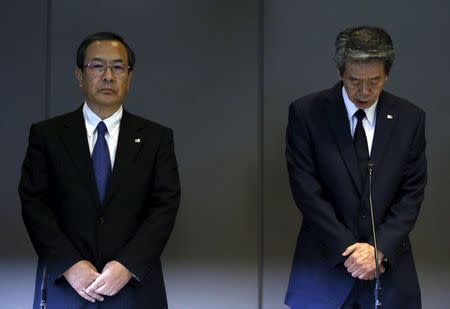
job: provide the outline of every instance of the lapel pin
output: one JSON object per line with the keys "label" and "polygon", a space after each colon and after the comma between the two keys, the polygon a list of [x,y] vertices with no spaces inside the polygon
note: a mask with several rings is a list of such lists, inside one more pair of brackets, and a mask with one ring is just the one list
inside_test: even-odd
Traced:
{"label": "lapel pin", "polygon": [[393,115],[389,114],[387,115],[387,119],[393,119]]}
{"label": "lapel pin", "polygon": [[140,143],[141,141],[141,139],[137,138],[135,139],[134,140],[135,143]]}

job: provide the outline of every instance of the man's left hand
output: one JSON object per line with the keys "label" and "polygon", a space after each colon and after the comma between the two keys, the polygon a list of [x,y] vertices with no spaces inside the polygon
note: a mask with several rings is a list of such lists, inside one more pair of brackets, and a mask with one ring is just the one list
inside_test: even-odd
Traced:
{"label": "man's left hand", "polygon": [[[347,249],[341,254],[348,257],[344,263],[344,265],[350,274],[354,277],[358,278],[362,280],[371,280],[375,278],[375,264],[374,247],[367,243],[356,243],[346,248]],[[380,273],[384,273],[385,270],[381,262],[384,256],[379,250],[378,253],[378,258],[380,266]]]}
{"label": "man's left hand", "polygon": [[99,294],[107,296],[112,296],[118,293],[127,283],[132,277],[132,273],[125,267],[120,263],[116,261],[112,261],[107,263],[103,269],[101,274],[87,289]]}

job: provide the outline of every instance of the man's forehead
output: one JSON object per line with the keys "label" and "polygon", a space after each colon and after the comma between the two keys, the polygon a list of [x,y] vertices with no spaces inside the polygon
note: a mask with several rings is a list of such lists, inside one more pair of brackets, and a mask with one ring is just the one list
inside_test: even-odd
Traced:
{"label": "man's forehead", "polygon": [[351,77],[356,78],[368,79],[375,78],[380,76],[384,76],[385,74],[384,64],[380,62],[346,62],[344,74],[345,73]]}
{"label": "man's forehead", "polygon": [[90,44],[88,46],[86,50],[85,58],[89,60],[97,59],[101,60],[116,61],[124,61],[128,58],[127,52],[125,46],[121,42],[114,40],[97,40],[99,41],[94,41]]}
{"label": "man's forehead", "polygon": [[125,59],[119,58],[101,57],[93,57],[88,59],[86,59],[90,61],[107,62],[111,62],[120,63],[125,62]]}
{"label": "man's forehead", "polygon": [[107,39],[109,40],[95,40],[90,43],[87,48],[87,49],[92,48],[101,48],[110,47],[121,48],[125,49],[125,48],[124,44],[117,40],[113,40]]}

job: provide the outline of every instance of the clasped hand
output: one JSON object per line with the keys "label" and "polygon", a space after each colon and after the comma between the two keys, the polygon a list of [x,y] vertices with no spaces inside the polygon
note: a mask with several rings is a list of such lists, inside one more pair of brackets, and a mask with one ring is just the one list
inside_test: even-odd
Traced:
{"label": "clasped hand", "polygon": [[[354,277],[363,280],[373,280],[376,276],[374,247],[367,243],[356,243],[346,248],[347,249],[341,254],[347,258],[343,265],[346,267],[348,272]],[[378,250],[378,261],[380,268],[380,274],[385,272],[384,264],[383,266],[382,262],[384,255]]]}
{"label": "clasped hand", "polygon": [[64,272],[64,276],[69,283],[79,295],[90,302],[103,301],[105,296],[112,296],[118,293],[126,284],[131,279],[132,275],[121,263],[114,261],[108,262],[99,274],[97,270],[88,260],[83,260],[78,262],[66,271]]}

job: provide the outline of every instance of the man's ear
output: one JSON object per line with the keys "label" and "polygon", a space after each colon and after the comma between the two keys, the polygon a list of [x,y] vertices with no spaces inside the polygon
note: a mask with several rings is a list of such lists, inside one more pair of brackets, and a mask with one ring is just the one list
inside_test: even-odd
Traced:
{"label": "man's ear", "polygon": [[129,89],[133,75],[133,71],[131,71],[128,73],[127,82],[127,90]]}
{"label": "man's ear", "polygon": [[77,67],[74,72],[75,76],[79,83],[79,86],[82,87],[83,85],[83,73],[80,68]]}

